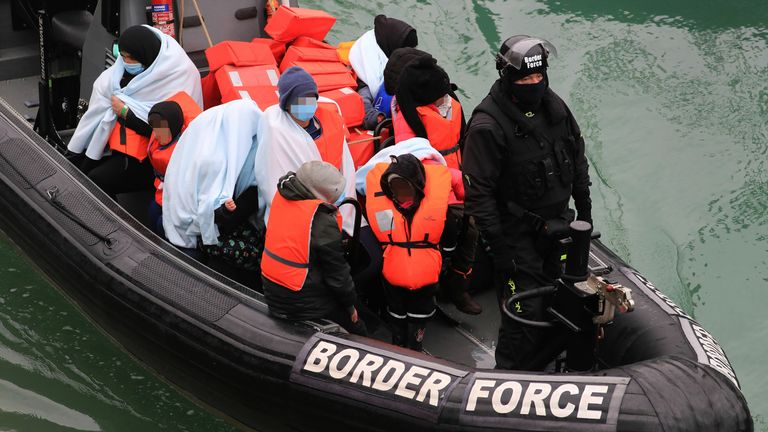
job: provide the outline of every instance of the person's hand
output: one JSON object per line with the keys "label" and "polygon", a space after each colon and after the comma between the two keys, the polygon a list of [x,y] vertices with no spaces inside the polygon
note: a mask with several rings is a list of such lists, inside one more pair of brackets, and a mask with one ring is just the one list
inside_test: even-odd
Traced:
{"label": "person's hand", "polygon": [[386,118],[387,117],[383,114],[378,114],[377,117],[377,124],[379,124],[385,120]]}
{"label": "person's hand", "polygon": [[236,205],[233,199],[229,198],[231,199],[227,199],[224,204],[225,207],[228,211],[233,212],[236,210]]}
{"label": "person's hand", "polygon": [[111,103],[112,109],[115,114],[115,115],[120,116],[120,113],[123,108],[124,104],[120,99],[113,95],[111,98]]}
{"label": "person's hand", "polygon": [[352,324],[353,323],[357,323],[359,319],[357,310],[353,306],[352,311],[352,312],[350,316]]}

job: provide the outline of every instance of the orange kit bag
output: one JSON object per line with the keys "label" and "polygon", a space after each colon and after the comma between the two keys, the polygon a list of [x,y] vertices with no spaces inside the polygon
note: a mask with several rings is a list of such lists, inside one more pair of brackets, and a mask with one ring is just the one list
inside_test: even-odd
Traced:
{"label": "orange kit bag", "polygon": [[336,20],[333,16],[323,11],[310,9],[289,7],[281,5],[269,20],[264,29],[264,31],[274,39],[279,41],[288,42],[293,40],[300,36],[307,36],[319,40],[323,40],[334,24]]}

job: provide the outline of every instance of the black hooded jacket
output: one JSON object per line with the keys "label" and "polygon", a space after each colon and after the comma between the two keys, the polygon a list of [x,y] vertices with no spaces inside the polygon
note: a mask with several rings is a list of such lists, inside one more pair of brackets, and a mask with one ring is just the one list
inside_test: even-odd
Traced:
{"label": "black hooded jacket", "polygon": [[[262,277],[264,292],[268,306],[273,314],[293,320],[313,319],[326,317],[333,309],[342,308],[350,312],[356,300],[356,292],[349,265],[345,259],[342,244],[342,235],[337,223],[335,215],[337,208],[329,204],[322,204],[318,209],[312,221],[309,257],[309,273],[301,290],[293,291]],[[285,199],[294,200],[315,199],[311,192],[294,176],[286,181],[281,181],[278,186],[278,191]]]}
{"label": "black hooded jacket", "polygon": [[591,222],[590,182],[584,142],[579,127],[565,103],[553,91],[548,90],[537,110],[527,116],[515,105],[499,79],[492,87],[490,93],[473,112],[467,132],[463,157],[463,166],[466,196],[465,212],[475,218],[478,227],[489,246],[497,270],[509,272],[516,268],[534,274],[541,274],[542,259],[535,248],[537,231],[529,222],[514,215],[509,206],[510,201],[546,220],[560,216],[567,209],[569,198],[573,196],[579,219]]}

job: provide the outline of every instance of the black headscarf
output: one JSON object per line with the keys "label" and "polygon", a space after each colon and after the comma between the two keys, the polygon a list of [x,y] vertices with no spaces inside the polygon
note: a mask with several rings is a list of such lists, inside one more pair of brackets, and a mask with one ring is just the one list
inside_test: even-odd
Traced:
{"label": "black headscarf", "polygon": [[180,134],[182,130],[184,122],[184,114],[179,104],[173,101],[164,101],[156,104],[152,107],[149,113],[148,118],[150,125],[156,124],[160,120],[166,120],[172,135],[171,143],[176,140]]}
{"label": "black headscarf", "polygon": [[440,97],[453,91],[448,75],[437,63],[435,59],[430,57],[419,57],[408,63],[400,75],[399,84],[396,90],[397,103],[404,118],[417,137],[428,138],[426,130],[416,110],[417,107],[427,105],[434,102]]}
{"label": "black headscarf", "polygon": [[147,27],[141,25],[137,25],[128,28],[119,36],[118,45],[119,49],[129,54],[146,68],[149,68],[158,56],[161,46],[161,42],[157,35]]}
{"label": "black headscarf", "polygon": [[412,61],[420,57],[431,57],[430,54],[415,48],[409,47],[397,48],[392,52],[385,67],[383,74],[384,78],[384,87],[386,92],[391,95],[394,95],[399,84],[399,78],[404,68]]}
{"label": "black headscarf", "polygon": [[418,43],[417,31],[410,25],[400,20],[393,18],[389,18],[382,14],[376,16],[374,20],[374,32],[377,44],[388,58],[394,50],[403,47],[415,47]]}

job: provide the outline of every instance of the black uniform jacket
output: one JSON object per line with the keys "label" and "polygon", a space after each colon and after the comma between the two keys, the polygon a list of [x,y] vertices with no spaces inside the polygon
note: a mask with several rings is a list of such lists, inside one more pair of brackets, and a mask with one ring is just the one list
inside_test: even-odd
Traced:
{"label": "black uniform jacket", "polygon": [[577,124],[566,104],[552,91],[548,90],[538,109],[524,113],[503,90],[503,83],[498,79],[489,94],[474,111],[468,127],[463,158],[463,166],[466,196],[465,211],[474,218],[493,258],[496,269],[500,271],[524,270],[532,274],[541,273],[541,256],[535,245],[538,233],[530,223],[516,215],[514,206],[534,213],[544,220],[559,217],[567,211],[569,199],[573,196],[579,219],[591,222],[591,202],[589,192],[590,183],[584,142]]}
{"label": "black uniform jacket", "polygon": [[[271,313],[290,319],[299,320],[325,317],[331,311],[340,307],[350,311],[356,300],[356,293],[349,266],[345,258],[342,243],[342,234],[338,226],[335,215],[337,208],[329,204],[321,204],[312,221],[309,260],[309,273],[301,290],[293,291],[262,277],[264,293]],[[287,181],[281,182],[277,192],[289,200],[315,199],[313,195],[294,176]]]}

